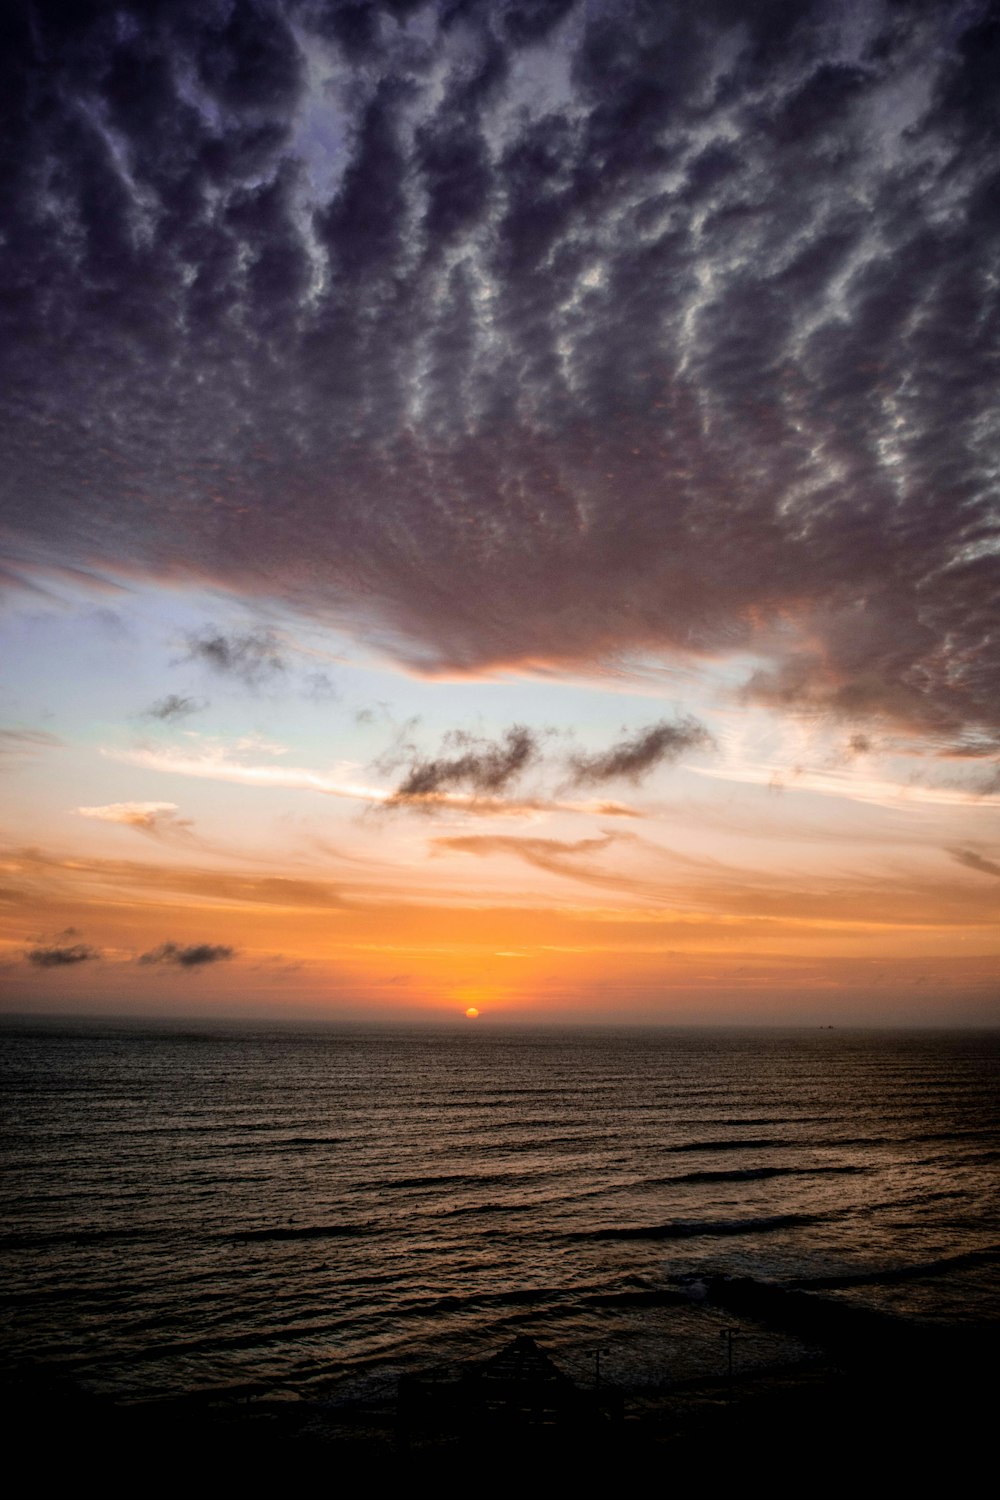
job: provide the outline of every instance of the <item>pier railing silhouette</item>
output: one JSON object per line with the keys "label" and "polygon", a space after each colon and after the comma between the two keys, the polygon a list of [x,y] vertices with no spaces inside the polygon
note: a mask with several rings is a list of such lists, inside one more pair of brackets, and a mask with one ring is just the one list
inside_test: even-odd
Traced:
{"label": "pier railing silhouette", "polygon": [[480,1362],[441,1367],[400,1377],[397,1408],[398,1435],[401,1442],[450,1439],[481,1444],[497,1441],[518,1443],[591,1437],[622,1420],[621,1396],[608,1386],[586,1390],[575,1383],[531,1336],[521,1334],[492,1357]]}

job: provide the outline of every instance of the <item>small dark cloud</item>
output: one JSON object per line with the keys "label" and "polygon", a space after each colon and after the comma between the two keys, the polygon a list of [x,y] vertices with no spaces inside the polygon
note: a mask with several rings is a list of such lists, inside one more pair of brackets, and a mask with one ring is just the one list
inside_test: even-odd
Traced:
{"label": "small dark cloud", "polygon": [[104,634],[113,640],[122,641],[130,638],[131,630],[125,620],[119,612],[106,606],[102,606],[90,611],[90,618]]}
{"label": "small dark cloud", "polygon": [[52,968],[69,967],[101,957],[100,951],[84,943],[62,945],[56,944],[41,946],[29,950],[26,955],[28,961],[40,968]]}
{"label": "small dark cloud", "polygon": [[571,760],[571,778],[574,785],[591,785],[618,778],[623,778],[637,783],[662,763],[672,763],[686,752],[711,746],[714,742],[706,727],[692,716],[686,715],[674,721],[664,720],[637,731],[605,751],[590,755],[576,755]]}
{"label": "small dark cloud", "polygon": [[871,735],[863,732],[854,732],[830,750],[826,763],[834,767],[850,764],[863,757],[876,753],[879,747],[878,741]]}
{"label": "small dark cloud", "polygon": [[339,694],[335,683],[328,673],[321,671],[305,674],[303,681],[303,696],[310,700],[318,702],[333,702],[338,698]]}
{"label": "small dark cloud", "polygon": [[535,733],[523,725],[513,725],[495,743],[458,730],[446,737],[445,745],[460,753],[432,758],[416,758],[392,796],[391,802],[396,804],[433,799],[443,793],[461,789],[478,795],[495,797],[503,793],[538,759],[539,749]]}
{"label": "small dark cloud", "polygon": [[[389,703],[384,700],[378,700],[375,704],[363,706],[355,710],[354,717],[355,723],[360,726],[372,724],[378,721],[391,722],[391,712]],[[408,721],[408,726],[404,726],[404,732],[407,727],[411,728],[418,722],[418,718],[414,718]],[[379,759],[385,760],[385,756]]]}
{"label": "small dark cloud", "polygon": [[965,849],[953,849],[948,851],[957,862],[967,868],[989,876],[1000,878],[1000,863],[982,856],[971,850]]}
{"label": "small dark cloud", "polygon": [[240,633],[227,634],[212,630],[190,634],[187,638],[188,654],[185,661],[202,661],[219,674],[237,678],[250,687],[255,688],[286,670],[286,662],[275,633],[267,629],[258,629]]}
{"label": "small dark cloud", "polygon": [[205,944],[182,946],[172,942],[164,942],[154,949],[140,956],[138,962],[144,965],[170,964],[185,968],[195,968],[231,959],[235,956],[236,950],[230,946]]}
{"label": "small dark cloud", "polygon": [[204,700],[198,700],[191,697],[174,694],[168,694],[151,705],[144,712],[144,717],[151,718],[165,722],[170,722],[180,720],[204,709],[207,705]]}

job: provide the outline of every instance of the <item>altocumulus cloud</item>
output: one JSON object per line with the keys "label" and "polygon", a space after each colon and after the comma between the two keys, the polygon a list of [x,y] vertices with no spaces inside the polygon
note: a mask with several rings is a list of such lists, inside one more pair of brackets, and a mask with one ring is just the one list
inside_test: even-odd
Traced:
{"label": "altocumulus cloud", "polygon": [[201,967],[232,959],[237,954],[235,949],[225,945],[201,944],[184,946],[171,942],[165,942],[149,952],[140,955],[138,962],[143,965],[173,965],[188,969]]}
{"label": "altocumulus cloud", "polygon": [[[996,384],[999,125],[994,11],[955,0],[731,4],[493,0],[412,4],[295,0],[156,6],[126,0],[115,8],[9,7],[2,66],[7,140],[0,353],[8,550],[21,570],[58,562],[200,580],[347,624],[422,671],[477,671],[514,663],[595,661],[634,650],[762,657],[748,691],[779,709],[878,718],[958,744],[974,729],[1000,732],[995,475],[1000,458]],[[270,643],[217,636],[191,643],[200,660],[258,683],[277,669]]]}

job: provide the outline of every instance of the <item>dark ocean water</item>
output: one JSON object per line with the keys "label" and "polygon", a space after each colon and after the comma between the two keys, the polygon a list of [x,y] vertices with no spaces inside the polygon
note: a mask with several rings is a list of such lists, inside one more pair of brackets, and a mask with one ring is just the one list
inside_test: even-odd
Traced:
{"label": "dark ocean water", "polygon": [[[128,1399],[239,1385],[333,1397],[369,1393],[409,1369],[491,1353],[516,1332],[532,1332],[577,1376],[590,1371],[599,1346],[608,1378],[632,1386],[713,1373],[722,1367],[721,1331],[732,1319],[703,1295],[709,1276],[738,1276],[877,1309],[901,1320],[970,1325],[999,1319],[1000,1034],[670,1031],[433,1031],[6,1025],[3,1030],[2,1365],[53,1367],[93,1390]],[[749,1369],[807,1353],[793,1335],[742,1320],[738,1364]]]}

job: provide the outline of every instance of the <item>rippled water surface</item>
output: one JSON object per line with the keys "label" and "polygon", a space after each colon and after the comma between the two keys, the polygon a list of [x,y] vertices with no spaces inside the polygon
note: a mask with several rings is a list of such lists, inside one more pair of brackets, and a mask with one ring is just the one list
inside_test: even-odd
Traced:
{"label": "rippled water surface", "polygon": [[[699,1300],[703,1276],[717,1272],[812,1288],[912,1319],[981,1320],[1000,1313],[998,1034],[667,1031],[489,1032],[478,1024],[462,1032],[6,1026],[4,1030],[3,1362],[53,1362],[96,1390],[132,1397],[219,1386],[339,1394],[368,1391],[404,1370],[492,1351],[515,1331],[532,1331],[578,1373],[602,1346],[610,1376],[634,1384],[718,1369],[723,1318]],[[749,1365],[796,1353],[790,1340],[748,1328],[739,1355]]]}

